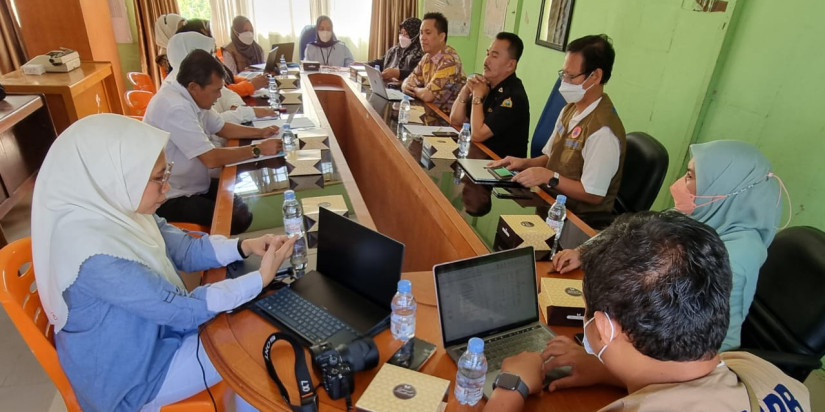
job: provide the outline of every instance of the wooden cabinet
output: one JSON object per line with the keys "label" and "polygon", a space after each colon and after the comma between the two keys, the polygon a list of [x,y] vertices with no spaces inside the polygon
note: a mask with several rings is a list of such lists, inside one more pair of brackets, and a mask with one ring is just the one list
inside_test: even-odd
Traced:
{"label": "wooden cabinet", "polygon": [[112,113],[123,114],[123,110],[115,81],[115,77],[111,64],[107,62],[83,62],[79,68],[67,73],[46,73],[42,75],[27,75],[20,70],[9,73],[0,77],[0,81],[9,93],[44,94],[55,128],[59,134],[75,121],[89,115],[99,113]]}
{"label": "wooden cabinet", "polygon": [[[42,97],[37,95],[9,95],[0,104],[0,218],[6,215],[13,206],[33,189],[35,174],[40,167],[56,135],[47,109]],[[7,243],[0,227],[0,247]]]}

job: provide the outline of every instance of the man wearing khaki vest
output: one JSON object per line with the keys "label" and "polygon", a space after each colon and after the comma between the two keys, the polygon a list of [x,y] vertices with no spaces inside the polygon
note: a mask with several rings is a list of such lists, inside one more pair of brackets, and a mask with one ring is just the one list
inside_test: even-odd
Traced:
{"label": "man wearing khaki vest", "polygon": [[615,53],[608,36],[603,34],[586,36],[573,41],[568,45],[563,68],[558,72],[562,81],[559,91],[568,103],[563,109],[541,156],[531,159],[508,157],[491,163],[491,166],[505,166],[511,170],[520,171],[512,180],[528,187],[545,184],[556,192],[568,196],[567,207],[586,221],[588,215],[610,214],[619,186],[625,154],[625,131],[611,100],[604,92],[604,86],[611,76]]}

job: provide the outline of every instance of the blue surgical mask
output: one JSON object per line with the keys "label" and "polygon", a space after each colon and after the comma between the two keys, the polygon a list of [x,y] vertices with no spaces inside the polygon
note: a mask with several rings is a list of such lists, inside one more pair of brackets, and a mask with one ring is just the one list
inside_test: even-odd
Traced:
{"label": "blue surgical mask", "polygon": [[595,355],[603,364],[604,362],[601,357],[604,352],[609,344],[614,338],[614,332],[615,332],[613,324],[608,314],[604,312],[607,317],[611,327],[611,335],[608,341],[598,353],[595,353],[591,346],[587,337],[586,330],[586,326],[594,320],[594,317],[584,323],[583,330],[584,330],[582,343],[587,354]]}

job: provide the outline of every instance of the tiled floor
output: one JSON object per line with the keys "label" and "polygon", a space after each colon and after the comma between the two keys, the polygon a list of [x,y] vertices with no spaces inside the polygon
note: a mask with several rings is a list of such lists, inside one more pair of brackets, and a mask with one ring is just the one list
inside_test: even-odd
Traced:
{"label": "tiled floor", "polygon": [[[4,311],[0,311],[0,346],[0,385],[0,412],[14,412],[18,411],[33,412],[65,412],[66,408],[61,397],[45,372],[36,360]],[[22,202],[3,218],[0,222],[9,242],[29,235],[30,215],[30,199]],[[805,382],[811,394],[812,412],[825,412],[825,371],[820,370],[811,374]]]}

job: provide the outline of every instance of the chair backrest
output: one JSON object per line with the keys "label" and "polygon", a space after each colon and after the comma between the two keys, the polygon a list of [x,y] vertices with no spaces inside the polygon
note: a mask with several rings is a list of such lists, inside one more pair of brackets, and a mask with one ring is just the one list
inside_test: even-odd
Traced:
{"label": "chair backrest", "polygon": [[301,61],[305,59],[305,50],[307,45],[315,39],[316,35],[316,30],[314,25],[308,25],[303,28],[301,32],[299,45],[300,49],[299,52]]}
{"label": "chair backrest", "polygon": [[59,363],[54,343],[53,328],[43,310],[37,289],[32,264],[31,239],[27,237],[8,244],[0,250],[0,275],[2,275],[2,287],[0,287],[0,302],[35,357],[54,383],[64,400],[68,411],[73,412],[82,412],[72,388]]}
{"label": "chair backrest", "polygon": [[141,90],[130,90],[125,93],[127,107],[129,110],[129,115],[136,116],[142,116],[144,115],[149,102],[154,95],[152,92]]}
{"label": "chair backrest", "polygon": [[530,157],[537,157],[541,155],[541,151],[552,134],[556,122],[561,111],[566,104],[566,102],[559,92],[561,80],[557,79],[550,94],[534,131],[530,146]]}
{"label": "chair backrest", "polygon": [[643,132],[632,132],[626,134],[626,151],[623,172],[618,193],[614,205],[614,213],[619,214],[623,213],[644,211],[649,210],[660,190],[666,174],[669,162],[669,155],[664,146],[653,137]]}
{"label": "chair backrest", "polygon": [[[34,270],[32,264],[32,246],[30,236],[8,244],[0,250],[0,302],[20,334],[37,360],[44,369],[60,393],[69,412],[83,412],[69,381],[61,367],[54,344],[54,331],[43,309],[36,286]],[[214,407],[209,395],[205,390],[186,399],[162,408],[160,412],[178,412],[213,411]],[[225,395],[229,385],[221,382],[211,388],[219,411],[225,411]]]}
{"label": "chair backrest", "polygon": [[787,228],[779,232],[768,249],[767,258],[760,271],[755,297],[742,328],[741,344],[742,348],[753,348],[812,356],[817,359],[825,356],[825,275],[825,232],[809,226]]}
{"label": "chair backrest", "polygon": [[126,75],[133,86],[133,89],[137,90],[141,90],[148,91],[154,93],[156,92],[156,88],[154,83],[149,75],[145,73],[139,72],[130,72]]}

